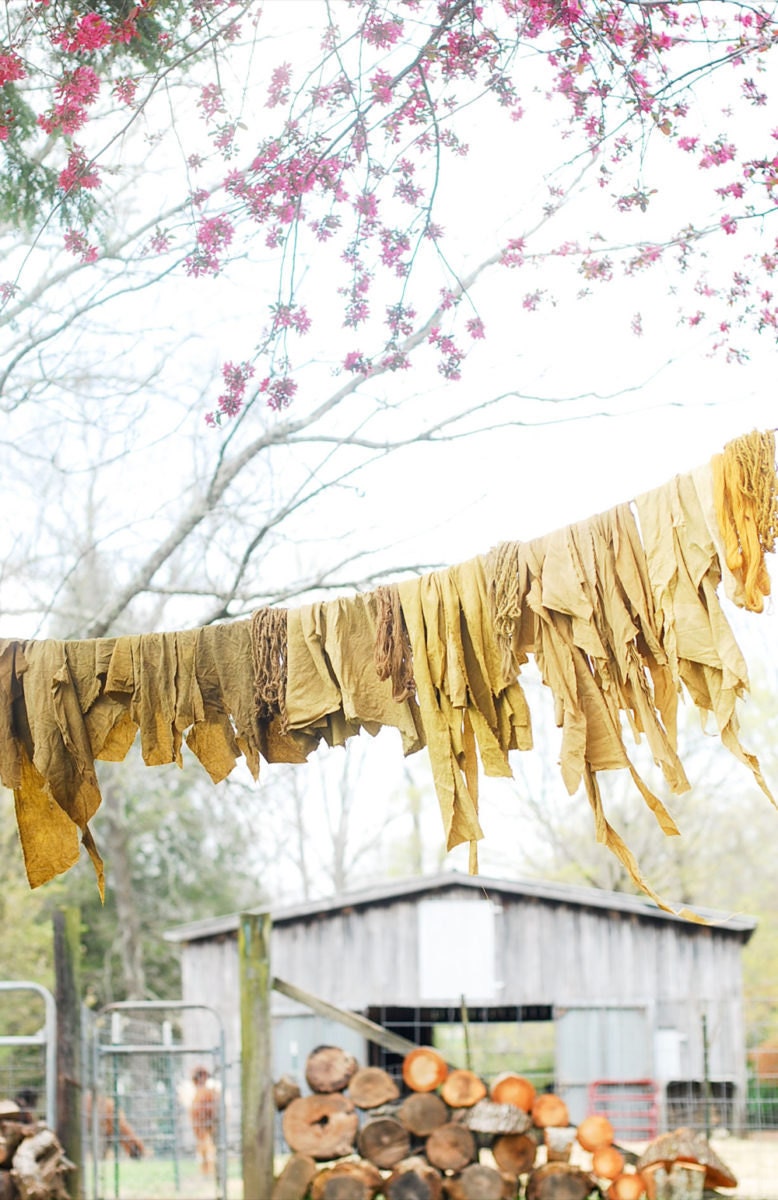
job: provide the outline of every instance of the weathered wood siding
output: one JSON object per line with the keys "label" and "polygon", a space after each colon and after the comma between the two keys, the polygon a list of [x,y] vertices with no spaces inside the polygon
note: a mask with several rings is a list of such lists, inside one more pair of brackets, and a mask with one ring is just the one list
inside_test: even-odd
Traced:
{"label": "weathered wood siding", "polygon": [[[495,1005],[548,1005],[557,1009],[638,1006],[646,1010],[651,1037],[659,1029],[676,1030],[680,1038],[682,1078],[702,1079],[702,1018],[705,1014],[709,1030],[711,1078],[729,1078],[744,1086],[745,1059],[742,1005],[741,936],[730,931],[577,904],[491,892],[488,900],[471,888],[453,886],[440,895],[422,896],[424,904],[454,900],[494,906],[497,993]],[[276,922],[273,928],[271,950],[272,973],[342,1007],[361,1011],[369,1006],[420,1006],[418,955],[418,897],[398,898]],[[239,1044],[237,949],[235,935],[189,942],[183,953],[183,999],[210,1005],[222,1014],[227,1033],[228,1058]],[[274,1015],[302,1016],[300,1008],[276,993],[272,1001]],[[466,953],[452,928],[450,953]],[[438,999],[456,1006],[459,995]]]}

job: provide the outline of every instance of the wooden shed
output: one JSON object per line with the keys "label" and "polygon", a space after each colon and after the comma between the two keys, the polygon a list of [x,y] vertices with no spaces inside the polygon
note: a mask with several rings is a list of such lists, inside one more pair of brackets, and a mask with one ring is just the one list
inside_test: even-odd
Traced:
{"label": "wooden shed", "polygon": [[[438,1045],[454,1065],[464,1065],[463,1056],[491,1055],[483,1070],[521,1070],[564,1095],[575,1123],[605,1096],[626,1138],[687,1116],[677,1105],[707,1090],[719,1103],[719,1123],[737,1123],[746,1085],[741,950],[755,929],[754,919],[711,912],[702,926],[662,911],[645,898],[558,883],[520,882],[450,873],[385,884],[332,899],[272,910],[271,973],[342,1008],[366,1015],[416,1042]],[[228,1060],[235,1062],[240,1052],[237,915],[196,921],[168,931],[167,939],[182,946],[183,1001],[215,1007],[225,1023]],[[307,1053],[318,1044],[335,1043],[353,1052],[361,1062],[386,1064],[385,1054],[353,1033],[274,992],[274,1076],[289,1072],[301,1079]],[[653,1089],[657,1101],[654,1111],[648,1099]]]}

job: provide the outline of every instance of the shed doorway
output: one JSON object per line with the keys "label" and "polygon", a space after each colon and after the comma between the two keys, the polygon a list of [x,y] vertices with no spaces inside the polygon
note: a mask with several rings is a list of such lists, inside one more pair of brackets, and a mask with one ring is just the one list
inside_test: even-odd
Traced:
{"label": "shed doorway", "polygon": [[[381,1007],[367,1008],[365,1015],[395,1033],[419,1044],[434,1046],[451,1065],[469,1067],[488,1080],[508,1069],[530,1078],[538,1091],[553,1088],[555,1075],[555,1030],[551,1005],[527,1005],[522,1006],[487,1006]],[[369,1064],[384,1068],[397,1077],[401,1073],[402,1057],[370,1043]]]}
{"label": "shed doorway", "polygon": [[655,1122],[655,1113],[649,1114],[647,1109],[655,1105],[654,1095],[651,1026],[646,1005],[616,1006],[560,1007],[555,1010],[557,1088],[567,1103],[572,1123],[579,1124],[591,1109],[591,1089],[595,1086],[612,1101],[608,1114],[619,1136],[628,1140],[641,1136],[648,1116]]}

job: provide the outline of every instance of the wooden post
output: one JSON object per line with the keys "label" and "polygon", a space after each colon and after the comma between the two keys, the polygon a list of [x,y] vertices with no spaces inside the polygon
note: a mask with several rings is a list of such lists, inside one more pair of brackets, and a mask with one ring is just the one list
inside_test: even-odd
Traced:
{"label": "wooden post", "polygon": [[80,953],[81,949],[81,922],[79,909],[74,907],[56,910],[53,917],[58,1038],[57,1036],[57,1134],[68,1157],[75,1165],[75,1170],[68,1175],[67,1187],[74,1200],[79,1200],[83,1195],[81,1117],[82,1095],[81,1047]]}
{"label": "wooden post", "polygon": [[240,980],[241,1041],[241,1114],[243,1194],[246,1198],[270,1197],[273,1189],[274,1159],[274,1113],[272,1079],[272,1026],[270,1006],[271,983],[270,956],[271,918],[269,913],[240,913],[238,936]]}

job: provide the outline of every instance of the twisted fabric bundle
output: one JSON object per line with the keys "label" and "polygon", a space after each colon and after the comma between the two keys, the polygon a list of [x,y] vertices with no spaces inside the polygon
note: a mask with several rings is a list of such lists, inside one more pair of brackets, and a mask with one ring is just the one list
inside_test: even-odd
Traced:
{"label": "twisted fabric bundle", "polygon": [[374,656],[376,672],[381,681],[392,679],[392,699],[400,704],[416,694],[416,685],[414,680],[411,647],[408,632],[403,616],[397,584],[378,587],[374,593],[378,612],[378,623],[376,635]]}
{"label": "twisted fabric bundle", "polygon": [[778,531],[778,489],[775,466],[775,437],[772,431],[762,433],[755,431],[726,444],[722,454],[714,456],[712,463],[716,512],[719,526],[723,535],[727,566],[743,586],[743,604],[751,611],[763,612],[764,597],[770,594],[770,580],[764,557],[765,552],[773,552]]}

